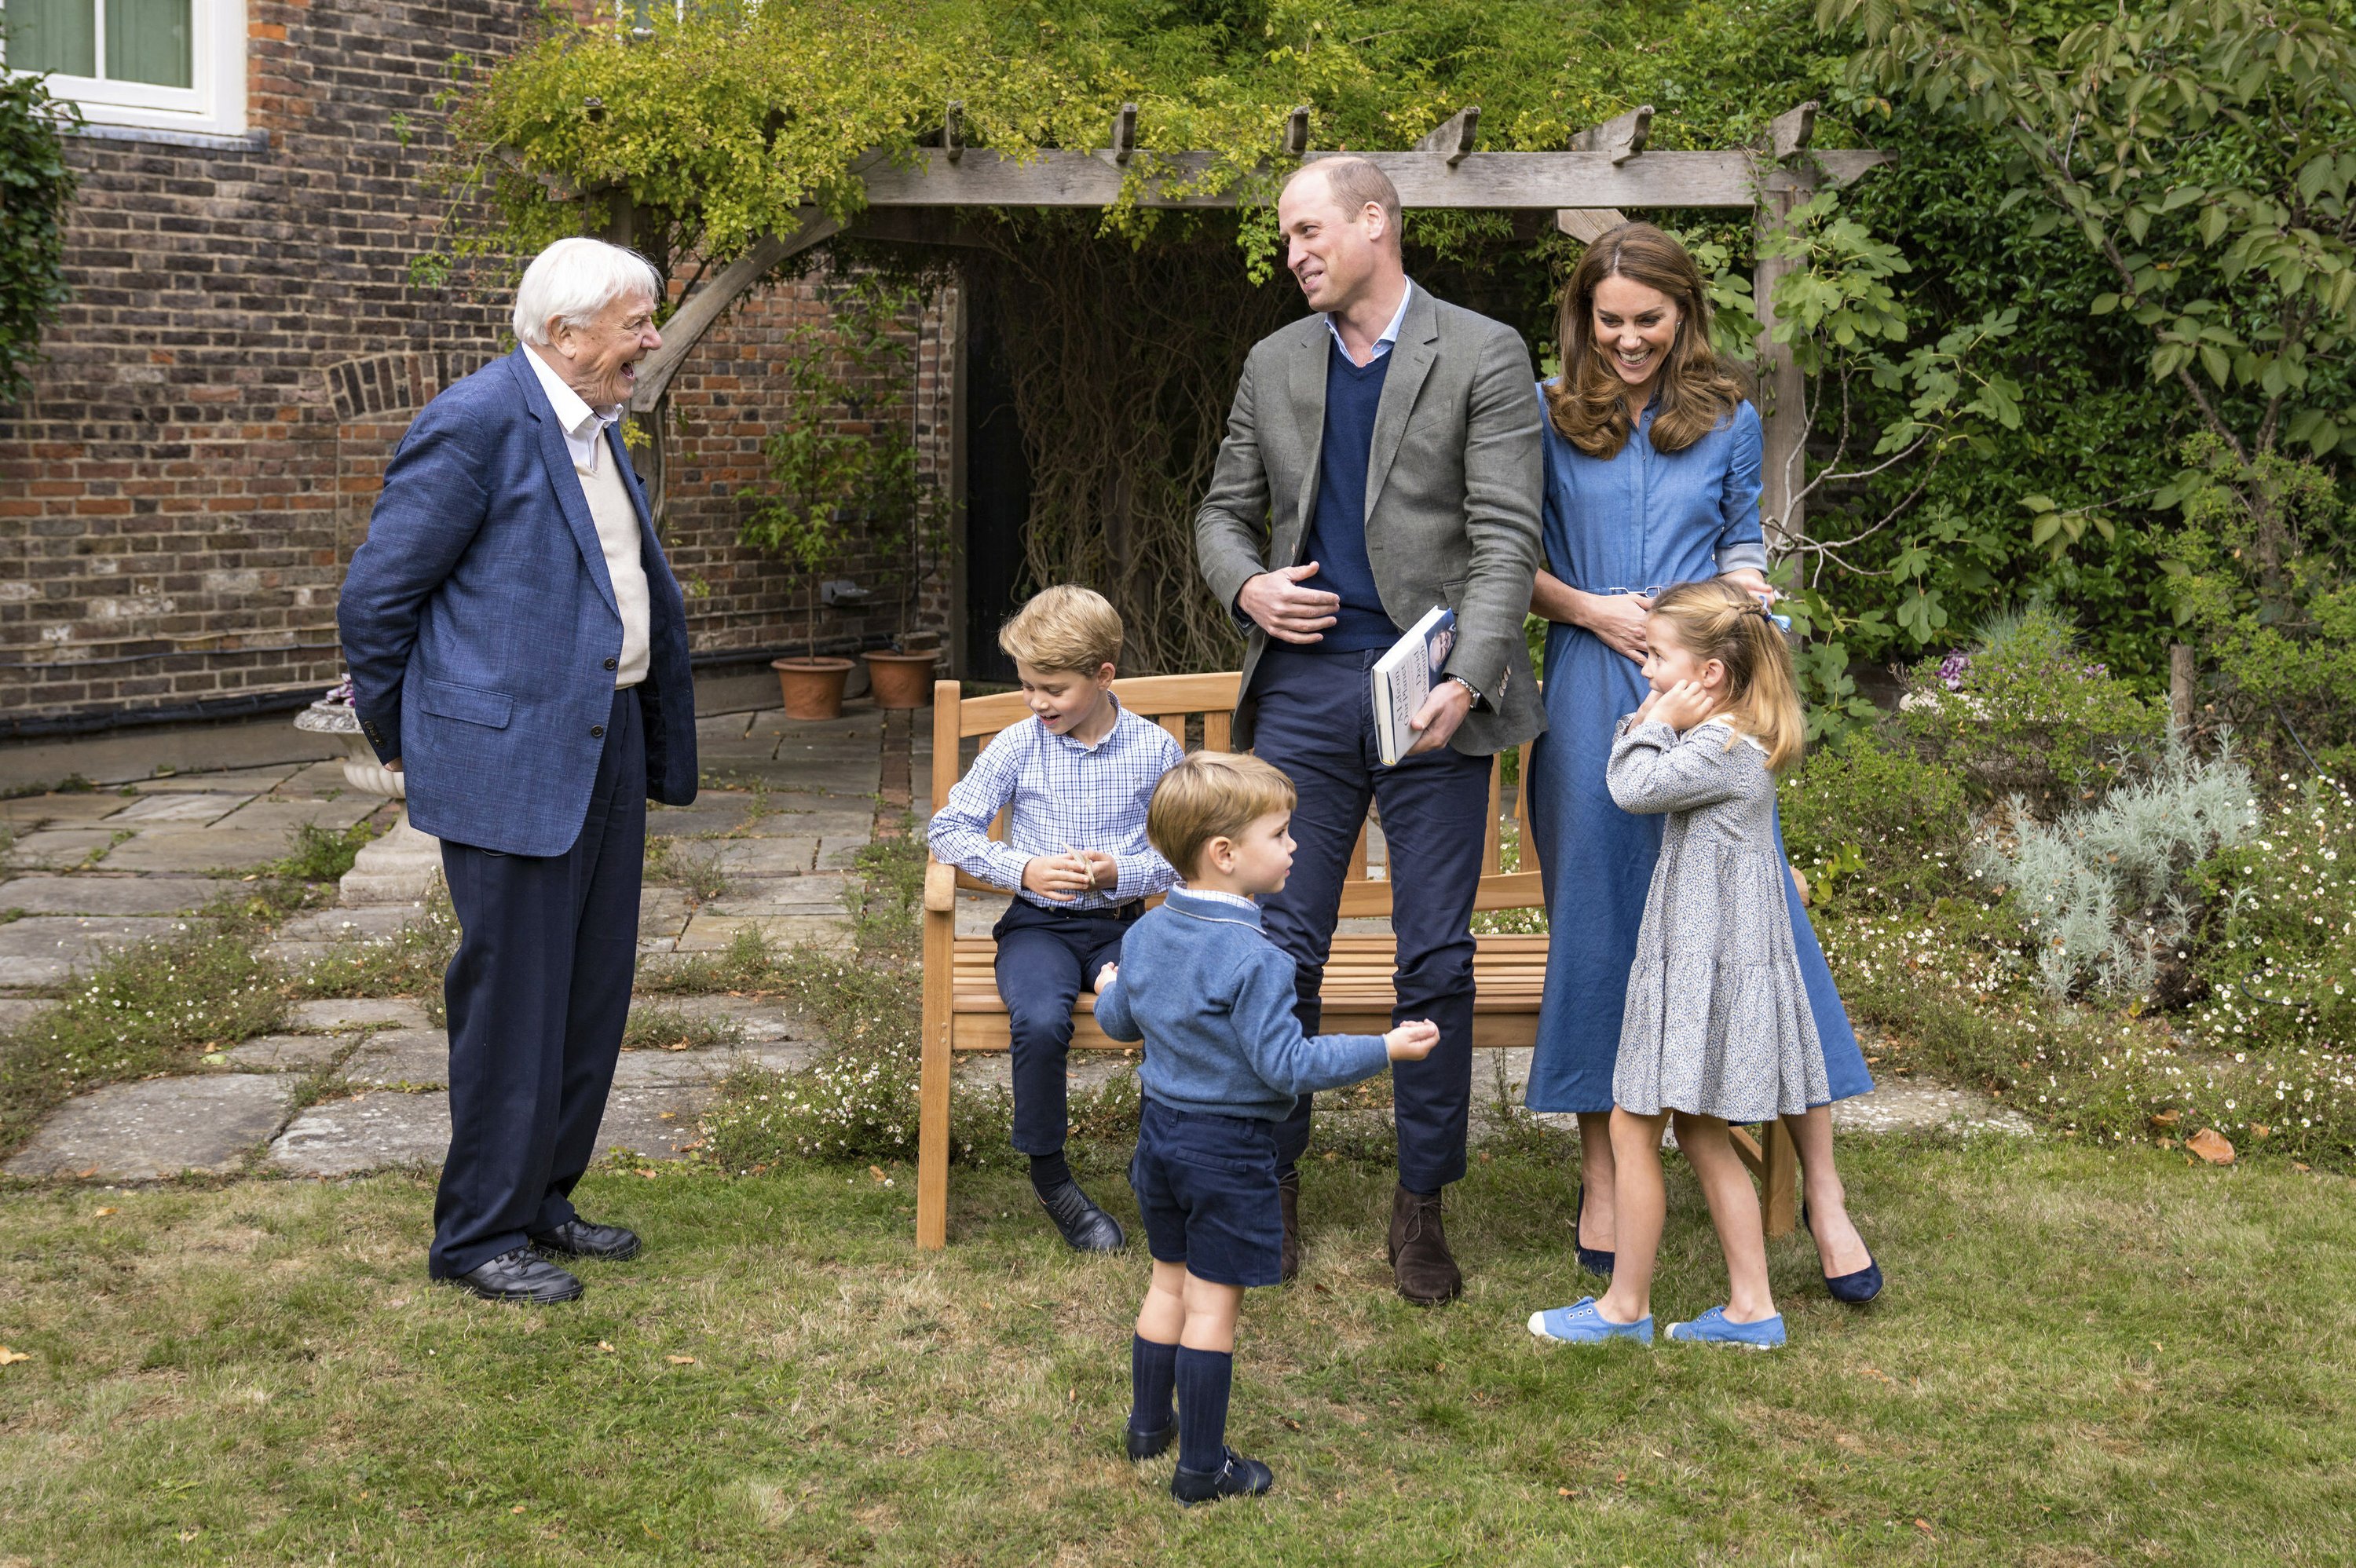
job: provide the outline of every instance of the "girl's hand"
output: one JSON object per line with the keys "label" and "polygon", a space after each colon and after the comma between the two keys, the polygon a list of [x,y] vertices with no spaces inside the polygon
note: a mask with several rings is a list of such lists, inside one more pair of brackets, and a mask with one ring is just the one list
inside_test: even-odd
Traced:
{"label": "girl's hand", "polygon": [[1414,1020],[1400,1025],[1383,1036],[1388,1059],[1392,1061],[1420,1061],[1427,1057],[1439,1042],[1439,1031],[1436,1025],[1427,1020]]}
{"label": "girl's hand", "polygon": [[1580,613],[1579,623],[1612,648],[1641,666],[1648,655],[1644,628],[1653,603],[1649,597],[1635,593],[1600,595],[1580,592],[1576,601]]}
{"label": "girl's hand", "polygon": [[1646,721],[1659,703],[1664,694],[1656,690],[1649,692],[1632,717],[1632,724],[1640,724]]}
{"label": "girl's hand", "polygon": [[1708,718],[1715,709],[1715,702],[1708,691],[1697,682],[1682,679],[1666,693],[1655,695],[1657,703],[1651,716],[1654,720],[1665,723],[1681,733]]}

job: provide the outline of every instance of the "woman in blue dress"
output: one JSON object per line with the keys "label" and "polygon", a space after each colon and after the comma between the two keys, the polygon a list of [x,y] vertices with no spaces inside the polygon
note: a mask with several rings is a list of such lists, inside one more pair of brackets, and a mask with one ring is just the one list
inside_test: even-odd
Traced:
{"label": "woman in blue dress", "polygon": [[[1578,1113],[1582,1135],[1578,1249],[1581,1264],[1608,1273],[1612,1248],[1613,1174],[1608,1120],[1626,987],[1663,821],[1622,811],[1607,793],[1604,772],[1617,720],[1643,701],[1644,624],[1653,593],[1674,582],[1721,576],[1764,595],[1766,559],[1760,513],[1762,432],[1758,413],[1711,353],[1705,283],[1684,248],[1651,224],[1627,223],[1597,237],[1567,285],[1558,316],[1563,373],[1538,389],[1546,411],[1544,533],[1548,569],[1537,573],[1532,610],[1549,622],[1542,675],[1549,728],[1532,752],[1529,824],[1546,889],[1552,941],[1526,1104],[1535,1110]],[[1827,1284],[1844,1299],[1867,1299],[1879,1288],[1879,1274],[1848,1217],[1834,1161],[1826,1106],[1787,1120],[1801,1153],[1808,1210]],[[1787,875],[1793,926],[1835,1100],[1865,1093],[1873,1085],[1811,926]]]}

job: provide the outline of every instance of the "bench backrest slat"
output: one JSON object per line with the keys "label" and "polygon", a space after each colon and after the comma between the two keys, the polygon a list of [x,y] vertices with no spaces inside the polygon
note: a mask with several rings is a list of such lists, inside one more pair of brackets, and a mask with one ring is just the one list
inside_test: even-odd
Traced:
{"label": "bench backrest slat", "polygon": [[[1154,720],[1183,748],[1190,720],[1200,720],[1204,749],[1226,751],[1231,739],[1231,714],[1240,680],[1237,672],[1117,679],[1113,689],[1125,708]],[[1502,756],[1491,770],[1483,877],[1474,905],[1483,912],[1542,904],[1536,853],[1527,833],[1530,746],[1520,747],[1511,816],[1518,846],[1518,861],[1508,870],[1504,859],[1505,799]],[[963,743],[971,740],[979,751],[1001,731],[1031,717],[1027,704],[1020,691],[964,698],[958,681],[936,682],[932,800],[942,801],[963,772]],[[1344,917],[1388,915],[1393,901],[1387,864],[1377,868],[1370,860],[1370,833],[1363,829],[1352,855],[1340,911]],[[1010,814],[1002,809],[991,825],[991,837],[1003,842]],[[980,889],[985,885],[958,873],[958,885]]]}

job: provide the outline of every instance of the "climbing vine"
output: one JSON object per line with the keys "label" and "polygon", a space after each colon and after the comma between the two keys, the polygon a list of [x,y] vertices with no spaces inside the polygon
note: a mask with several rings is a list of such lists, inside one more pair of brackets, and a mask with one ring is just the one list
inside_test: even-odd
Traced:
{"label": "climbing vine", "polygon": [[64,275],[65,215],[76,189],[77,176],[65,160],[61,132],[79,121],[73,105],[50,98],[43,77],[0,75],[0,401],[14,400],[27,390],[41,333],[70,293]]}

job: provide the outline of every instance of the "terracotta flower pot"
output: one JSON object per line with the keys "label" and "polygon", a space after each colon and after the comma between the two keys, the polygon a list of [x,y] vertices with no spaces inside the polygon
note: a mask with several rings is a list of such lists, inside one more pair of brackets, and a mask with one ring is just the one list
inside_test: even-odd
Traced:
{"label": "terracotta flower pot", "polygon": [[892,709],[916,709],[930,705],[934,669],[938,651],[928,649],[910,652],[879,650],[864,652],[862,656],[867,664],[873,698],[878,708]]}
{"label": "terracotta flower pot", "polygon": [[772,660],[771,667],[779,676],[785,716],[794,719],[820,720],[841,717],[845,680],[854,667],[851,660],[837,657],[795,657]]}

